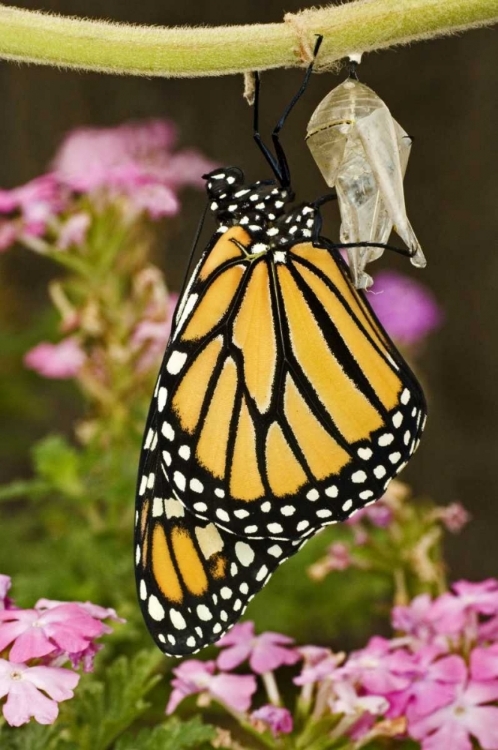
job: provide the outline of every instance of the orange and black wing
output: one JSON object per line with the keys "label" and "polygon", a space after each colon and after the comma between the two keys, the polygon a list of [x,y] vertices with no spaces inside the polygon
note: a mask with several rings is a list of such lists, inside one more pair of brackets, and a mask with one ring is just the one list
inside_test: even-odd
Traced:
{"label": "orange and black wing", "polygon": [[180,302],[172,338],[165,355],[156,398],[161,465],[175,496],[192,512],[235,534],[253,538],[293,539],[308,536],[322,526],[349,516],[353,511],[379,498],[416,448],[425,420],[426,408],[423,393],[414,376],[375,317],[364,297],[353,288],[341,261],[332,250],[305,242],[275,252],[251,239],[251,232],[237,225],[215,239],[202,258]]}
{"label": "orange and black wing", "polygon": [[219,639],[241,616],[251,598],[263,587],[279,564],[297,551],[302,543],[243,539],[223,531],[210,521],[199,518],[188,511],[174,496],[162,466],[158,436],[157,411],[152,409],[148,421],[137,489],[135,543],[135,564],[138,595],[145,622],[158,647],[168,655],[182,656],[193,652]]}

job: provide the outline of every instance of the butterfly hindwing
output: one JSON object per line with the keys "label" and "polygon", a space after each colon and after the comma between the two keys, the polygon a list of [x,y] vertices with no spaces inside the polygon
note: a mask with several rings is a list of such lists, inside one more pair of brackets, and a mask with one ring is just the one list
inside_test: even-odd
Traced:
{"label": "butterfly hindwing", "polygon": [[242,539],[191,513],[175,498],[161,464],[157,435],[158,415],[154,408],[150,415],[146,433],[138,488],[135,539],[137,589],[142,612],[148,628],[160,649],[167,654],[179,656],[191,653],[219,639],[240,617],[250,600],[265,584],[279,564],[299,550],[300,543]]}

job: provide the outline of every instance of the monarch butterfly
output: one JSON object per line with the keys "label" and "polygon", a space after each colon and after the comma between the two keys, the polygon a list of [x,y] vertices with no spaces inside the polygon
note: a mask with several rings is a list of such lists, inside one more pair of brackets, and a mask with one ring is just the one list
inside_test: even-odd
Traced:
{"label": "monarch butterfly", "polygon": [[254,123],[255,139],[278,179],[246,184],[240,168],[217,169],[206,176],[209,205],[218,226],[183,291],[174,316],[171,337],[159,372],[146,427],[137,488],[136,539],[137,586],[144,618],[155,641],[166,654],[189,654],[218,639],[241,615],[248,602],[266,582],[280,562],[296,552],[321,527],[347,518],[356,510],[378,499],[418,446],[427,413],[424,397],[418,382],[376,318],[364,296],[355,289],[336,245],[321,236],[320,206],[326,198],[288,209],[294,198],[286,158],[279,141],[279,130],[305,89],[313,68],[310,64],[301,87],[273,131],[276,159],[262,141],[258,131],[259,77],[256,81]]}

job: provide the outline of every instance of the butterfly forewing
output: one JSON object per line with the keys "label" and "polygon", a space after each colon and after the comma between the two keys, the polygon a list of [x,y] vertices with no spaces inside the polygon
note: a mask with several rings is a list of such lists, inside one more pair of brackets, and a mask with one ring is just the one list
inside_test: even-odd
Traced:
{"label": "butterfly forewing", "polygon": [[[175,329],[163,363],[157,398],[159,461],[174,494],[190,511],[237,535],[253,538],[299,539],[332,522],[343,519],[359,508],[379,498],[390,480],[398,473],[415,450],[425,419],[425,400],[416,379],[372,313],[366,299],[353,288],[339,258],[324,244],[286,240],[275,249],[263,242],[255,227],[235,225],[216,238],[201,260],[179,305]],[[315,209],[306,205],[300,212],[303,220]]]}

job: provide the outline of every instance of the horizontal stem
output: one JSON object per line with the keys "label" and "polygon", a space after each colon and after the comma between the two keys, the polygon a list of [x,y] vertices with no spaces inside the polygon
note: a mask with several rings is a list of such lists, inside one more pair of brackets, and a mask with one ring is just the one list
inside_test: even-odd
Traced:
{"label": "horizontal stem", "polygon": [[318,32],[324,36],[320,57],[320,67],[325,68],[352,52],[365,52],[491,24],[498,22],[497,0],[358,0],[348,3],[286,15],[283,23],[236,26],[185,28],[169,28],[157,26],[138,26],[66,17],[0,5],[0,58],[55,66],[133,75],[183,77],[208,76],[239,73],[250,70],[299,66],[310,59],[314,38]]}

